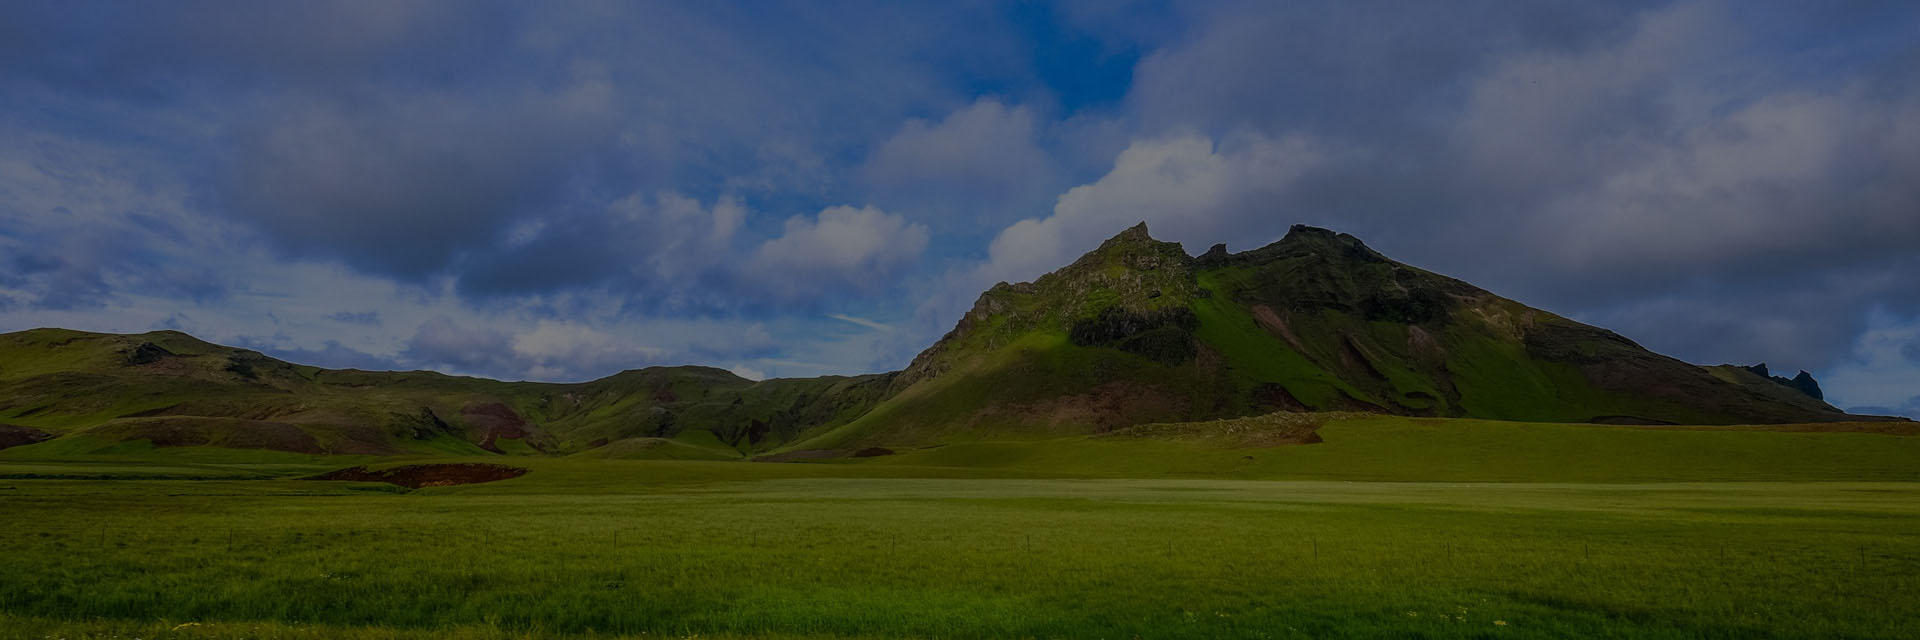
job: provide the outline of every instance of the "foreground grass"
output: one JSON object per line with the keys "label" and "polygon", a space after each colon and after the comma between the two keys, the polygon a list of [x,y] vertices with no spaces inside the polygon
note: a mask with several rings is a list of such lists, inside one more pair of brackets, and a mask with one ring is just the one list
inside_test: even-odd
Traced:
{"label": "foreground grass", "polygon": [[1239,637],[1918,637],[1920,625],[1909,612],[1920,577],[1920,485],[1901,483],[1442,484],[1150,479],[983,478],[980,473],[898,466],[540,460],[527,477],[493,484],[397,493],[382,487],[284,480],[0,480],[0,637],[319,638],[719,637],[1198,638]]}

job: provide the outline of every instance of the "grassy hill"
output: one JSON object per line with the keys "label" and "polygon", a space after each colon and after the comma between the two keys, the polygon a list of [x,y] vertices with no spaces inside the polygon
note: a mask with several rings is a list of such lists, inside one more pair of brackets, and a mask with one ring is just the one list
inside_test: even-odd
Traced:
{"label": "grassy hill", "polygon": [[121,336],[45,328],[0,335],[0,447],[21,456],[109,453],[134,448],[218,447],[315,455],[575,454],[592,456],[732,459],[775,451],[842,455],[864,448],[1065,437],[1113,431],[1140,424],[1252,416],[1283,409],[1566,423],[1675,424],[1809,423],[1860,420],[1824,404],[1811,377],[1770,377],[1762,367],[1699,367],[1650,352],[1621,336],[1522,305],[1453,279],[1392,261],[1347,235],[1301,226],[1273,245],[1236,254],[1220,246],[1196,258],[1152,238],[1143,224],[1125,231],[1065,268],[1028,283],[998,285],[985,292],[955,328],[898,373],[751,382],[721,369],[693,366],[647,368],[576,384],[505,382],[424,372],[332,370],[294,364],[170,331]]}
{"label": "grassy hill", "polygon": [[1101,432],[1141,423],[1253,415],[1280,409],[1575,423],[1668,424],[1782,423],[1857,420],[1814,397],[1733,366],[1704,368],[1653,353],[1619,335],[1522,305],[1462,282],[1390,260],[1348,235],[1300,225],[1268,247],[1232,254],[1221,245],[1194,259],[1176,244],[1156,241],[1141,224],[1118,235],[1069,266],[1029,283],[997,285],[984,294],[958,325],[892,381],[892,395],[866,415],[793,447],[833,449]]}
{"label": "grassy hill", "polygon": [[122,335],[41,329],[0,335],[0,444],[18,444],[16,454],[109,452],[125,446],[180,447],[209,446],[334,455],[572,453],[635,438],[666,439],[718,459],[780,444],[811,428],[847,421],[865,411],[884,389],[886,375],[752,381],[709,367],[667,367],[630,371],[580,384],[505,382],[427,372],[378,372],[324,369],[281,362],[252,351],[215,345],[172,331]]}

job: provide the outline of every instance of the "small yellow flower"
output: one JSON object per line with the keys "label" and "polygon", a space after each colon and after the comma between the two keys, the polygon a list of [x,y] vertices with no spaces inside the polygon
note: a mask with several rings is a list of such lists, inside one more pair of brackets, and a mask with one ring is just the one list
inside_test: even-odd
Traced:
{"label": "small yellow flower", "polygon": [[1492,622],[1496,626],[1507,626],[1507,622],[1503,620],[1496,620]]}

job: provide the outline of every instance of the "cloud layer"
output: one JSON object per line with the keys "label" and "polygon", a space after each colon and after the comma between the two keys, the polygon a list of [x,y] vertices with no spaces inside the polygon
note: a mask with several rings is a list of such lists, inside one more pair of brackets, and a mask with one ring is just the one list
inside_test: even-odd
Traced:
{"label": "cloud layer", "polygon": [[1758,6],[1710,2],[951,3],[942,5],[526,4],[414,1],[271,4],[81,2],[0,7],[0,151],[0,330],[50,324],[117,331],[170,325],[327,366],[414,367],[519,378],[578,379],[649,364],[700,362],[765,376],[895,368],[947,328],[985,285],[1039,276],[1139,220],[1195,252],[1217,241],[1251,249],[1302,221],[1357,233],[1388,254],[1611,329],[1691,361],[1766,362],[1821,374],[1837,403],[1906,410],[1920,383],[1920,305],[1920,73],[1920,11],[1905,3]]}

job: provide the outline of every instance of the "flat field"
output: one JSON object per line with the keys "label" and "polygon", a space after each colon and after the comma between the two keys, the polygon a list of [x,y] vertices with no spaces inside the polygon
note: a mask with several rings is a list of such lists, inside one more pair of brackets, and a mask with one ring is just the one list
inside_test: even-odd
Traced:
{"label": "flat field", "polygon": [[[1423,426],[1362,420],[1327,426],[1326,443],[1223,454],[1203,443],[1109,439],[956,445],[873,460],[818,464],[487,457],[532,469],[526,476],[495,483],[405,491],[386,485],[297,480],[297,476],[344,466],[331,458],[247,463],[216,452],[169,451],[102,460],[0,459],[0,638],[441,638],[778,637],[1079,638],[1567,637],[1682,638],[1920,638],[1920,496],[1913,436],[1613,429],[1577,433],[1478,423],[1423,423],[1455,433],[1478,457],[1428,444]],[[1648,437],[1647,449],[1697,446],[1692,466],[1600,441]],[[1580,460],[1621,455],[1641,461],[1609,476]],[[1799,467],[1768,452],[1802,450]],[[1852,469],[1833,467],[1822,455],[1861,461]]]}

